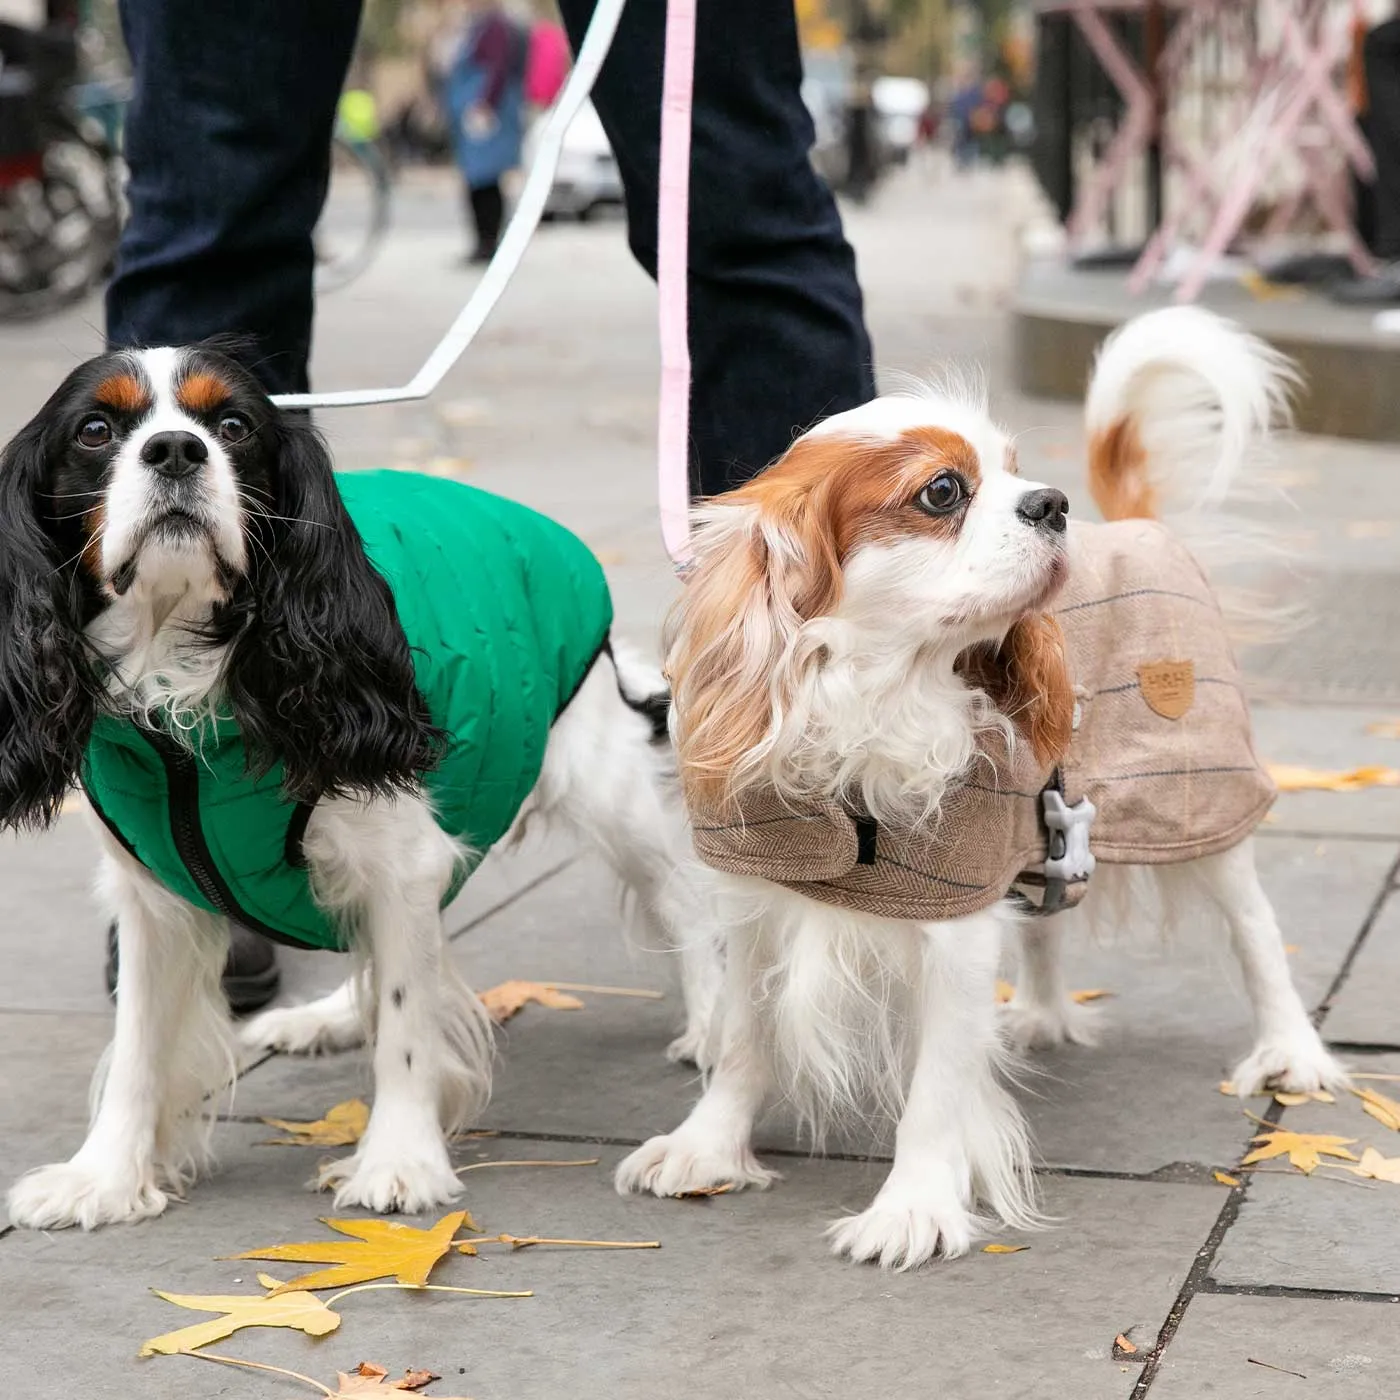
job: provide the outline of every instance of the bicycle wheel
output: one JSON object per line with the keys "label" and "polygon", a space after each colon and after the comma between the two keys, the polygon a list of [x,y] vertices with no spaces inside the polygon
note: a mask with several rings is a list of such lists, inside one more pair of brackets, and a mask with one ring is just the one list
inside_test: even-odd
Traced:
{"label": "bicycle wheel", "polygon": [[387,164],[376,145],[348,140],[338,135],[333,139],[331,176],[326,202],[314,235],[316,255],[316,287],[318,292],[334,291],[354,280],[370,265],[388,229],[390,218],[391,181]]}
{"label": "bicycle wheel", "polygon": [[84,123],[64,120],[57,124],[44,150],[38,173],[0,190],[0,320],[26,319],[47,314],[82,297],[110,274],[121,229],[120,184],[117,162],[104,141]]}

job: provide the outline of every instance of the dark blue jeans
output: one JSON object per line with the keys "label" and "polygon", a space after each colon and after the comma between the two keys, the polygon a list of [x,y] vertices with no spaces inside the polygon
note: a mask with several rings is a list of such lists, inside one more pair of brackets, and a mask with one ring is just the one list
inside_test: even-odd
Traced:
{"label": "dark blue jeans", "polygon": [[[304,387],[312,317],[312,232],[325,195],[330,127],[358,21],[359,0],[121,0],[137,85],[127,133],[133,211],[108,301],[109,337],[114,344],[183,342],[222,331],[254,336],[258,372],[273,391]],[[711,495],[749,478],[788,446],[796,430],[873,395],[871,355],[854,264],[833,198],[809,165],[812,125],[800,96],[801,68],[792,0],[699,0],[691,198],[691,310],[693,482],[697,491]],[[630,0],[593,98],[619,160],[627,196],[630,245],[640,263],[655,276],[659,118],[665,9],[663,0]],[[593,0],[562,0],[565,22],[576,45],[592,12]]]}
{"label": "dark blue jeans", "polygon": [[135,80],[125,131],[131,211],[107,299],[107,337],[112,345],[185,343],[223,332],[250,337],[249,361],[271,392],[305,391],[312,329],[314,257],[311,238],[326,195],[334,114],[357,33],[362,0],[121,0],[120,13]]}

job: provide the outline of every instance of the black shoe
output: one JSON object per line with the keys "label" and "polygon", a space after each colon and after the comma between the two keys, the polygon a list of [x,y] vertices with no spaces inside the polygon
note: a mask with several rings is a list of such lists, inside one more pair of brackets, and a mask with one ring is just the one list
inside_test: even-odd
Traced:
{"label": "black shoe", "polygon": [[[234,922],[230,922],[230,944],[227,960],[221,981],[232,1012],[241,1016],[259,1010],[274,998],[280,985],[280,971],[277,964],[274,945],[268,940]],[[118,963],[117,924],[114,920],[109,926],[106,977],[109,994],[116,993]]]}
{"label": "black shoe", "polygon": [[1338,304],[1368,307],[1382,307],[1400,304],[1400,266],[1393,264],[1384,268],[1377,276],[1361,277],[1335,283],[1329,289],[1329,297]]}
{"label": "black shoe", "polygon": [[480,266],[489,264],[495,254],[497,245],[492,244],[488,245],[478,245],[464,260],[465,266]]}

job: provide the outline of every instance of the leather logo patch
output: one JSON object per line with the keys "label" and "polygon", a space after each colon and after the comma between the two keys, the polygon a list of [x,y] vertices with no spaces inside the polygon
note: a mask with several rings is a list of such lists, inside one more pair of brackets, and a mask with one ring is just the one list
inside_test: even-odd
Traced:
{"label": "leather logo patch", "polygon": [[1195,695],[1194,663],[1189,660],[1170,660],[1141,664],[1137,671],[1141,693],[1148,706],[1157,714],[1171,720],[1180,719],[1191,709]]}

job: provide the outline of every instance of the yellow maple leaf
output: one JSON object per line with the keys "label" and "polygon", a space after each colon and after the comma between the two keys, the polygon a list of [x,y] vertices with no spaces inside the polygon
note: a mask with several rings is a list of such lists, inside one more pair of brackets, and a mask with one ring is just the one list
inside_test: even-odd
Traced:
{"label": "yellow maple leaf", "polygon": [[1363,1152],[1359,1164],[1350,1169],[1359,1176],[1400,1185],[1400,1157],[1386,1158],[1374,1148],[1368,1146]]}
{"label": "yellow maple leaf", "polygon": [[1283,792],[1314,790],[1348,792],[1375,786],[1400,786],[1400,770],[1380,765],[1362,766],[1347,770],[1325,770],[1293,765],[1268,764],[1267,769],[1276,786]]}
{"label": "yellow maple leaf", "polygon": [[496,1022],[501,1024],[515,1015],[530,1001],[552,1009],[569,1010],[582,1008],[584,1004],[579,998],[559,990],[549,984],[517,979],[511,979],[479,994],[479,999]]}
{"label": "yellow maple leaf", "polygon": [[991,1243],[983,1247],[982,1252],[993,1254],[1012,1254],[1030,1249],[1028,1245],[1014,1245],[998,1243]]}
{"label": "yellow maple leaf", "polygon": [[1223,1185],[1231,1187],[1240,1186],[1239,1178],[1218,1170],[1212,1173],[1214,1180]]}
{"label": "yellow maple leaf", "polygon": [[336,1146],[353,1145],[361,1139],[368,1124],[370,1108],[359,1098],[337,1104],[327,1111],[322,1119],[302,1122],[265,1117],[261,1121],[286,1133],[287,1137],[269,1140],[259,1145],[293,1145]]}
{"label": "yellow maple leaf", "polygon": [[1395,1131],[1400,1131],[1400,1102],[1372,1089],[1352,1087],[1352,1092],[1362,1100],[1362,1106],[1367,1113],[1385,1126]]}
{"label": "yellow maple leaf", "polygon": [[408,1286],[424,1286],[434,1265],[447,1253],[459,1228],[477,1229],[464,1209],[445,1216],[429,1229],[419,1229],[396,1221],[323,1218],[323,1223],[352,1239],[343,1241],[329,1240],[262,1247],[229,1257],[237,1259],[259,1259],[330,1264],[334,1267],[308,1273],[281,1285],[281,1290],[339,1288],[389,1276]]}
{"label": "yellow maple leaf", "polygon": [[1291,1164],[1306,1174],[1311,1174],[1319,1164],[1323,1155],[1344,1159],[1355,1162],[1357,1158],[1345,1148],[1356,1140],[1332,1135],[1300,1133],[1280,1129],[1258,1135],[1252,1140],[1259,1145],[1241,1160],[1244,1166],[1286,1155]]}
{"label": "yellow maple leaf", "polygon": [[247,1327],[286,1327],[317,1337],[327,1335],[339,1326],[341,1318],[319,1299],[304,1291],[287,1291],[289,1287],[264,1274],[258,1274],[258,1280],[269,1293],[253,1295],[179,1295],[153,1290],[162,1299],[182,1308],[223,1314],[218,1318],[196,1324],[147,1340],[140,1349],[140,1356],[190,1352]]}

